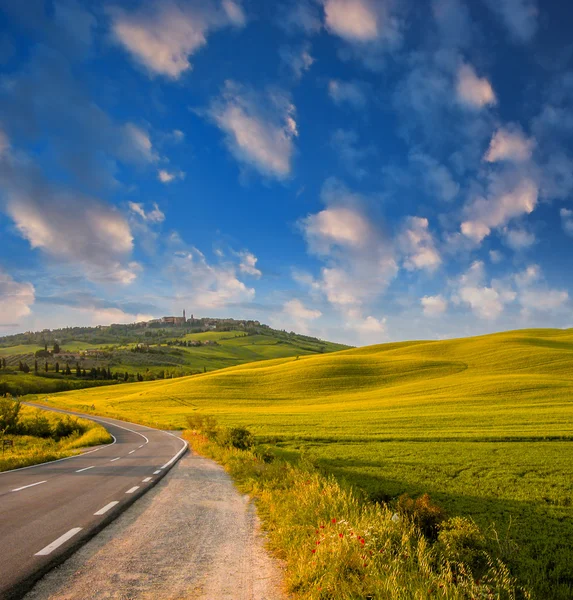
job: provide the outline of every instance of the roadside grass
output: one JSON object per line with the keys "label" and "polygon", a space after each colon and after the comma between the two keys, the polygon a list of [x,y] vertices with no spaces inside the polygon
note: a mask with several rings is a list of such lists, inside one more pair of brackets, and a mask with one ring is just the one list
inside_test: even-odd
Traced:
{"label": "roadside grass", "polygon": [[[529,593],[517,585],[500,559],[486,550],[486,537],[470,519],[459,517],[441,521],[437,527],[435,539],[429,539],[406,513],[396,514],[387,505],[370,503],[350,488],[342,485],[333,477],[321,475],[310,463],[303,461],[293,464],[280,460],[271,460],[267,450],[261,452],[224,447],[193,431],[185,431],[184,436],[195,451],[221,463],[234,479],[240,489],[255,499],[272,551],[286,563],[286,588],[300,600],[354,600],[360,598],[373,600],[432,599],[505,599],[530,598]],[[436,511],[429,500],[425,498],[417,506]]]}
{"label": "roadside grass", "polygon": [[451,515],[470,515],[485,530],[494,522],[496,530],[516,543],[507,561],[511,570],[538,600],[569,600],[573,595],[573,560],[570,542],[573,537],[572,475],[573,453],[573,330],[523,330],[472,338],[431,342],[409,342],[366,347],[329,354],[267,360],[186,378],[85,390],[38,397],[39,402],[172,428],[185,428],[187,416],[201,412],[213,414],[222,425],[250,427],[259,442],[274,443],[289,461],[309,452],[323,470],[362,489],[373,499],[428,492]]}
{"label": "roadside grass", "polygon": [[109,443],[112,439],[108,432],[101,425],[85,419],[73,418],[72,421],[76,431],[69,435],[60,438],[56,435],[58,424],[66,421],[66,417],[45,411],[23,406],[21,410],[20,428],[24,431],[36,422],[38,418],[45,419],[48,423],[45,437],[34,435],[5,434],[2,438],[13,441],[13,446],[5,448],[4,453],[0,455],[0,472],[68,457],[78,453],[80,449],[92,446]]}

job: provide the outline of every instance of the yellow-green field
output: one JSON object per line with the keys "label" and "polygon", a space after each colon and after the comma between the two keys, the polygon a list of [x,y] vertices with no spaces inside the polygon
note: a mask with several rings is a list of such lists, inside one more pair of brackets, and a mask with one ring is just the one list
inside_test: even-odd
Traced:
{"label": "yellow-green field", "polygon": [[389,499],[404,492],[429,492],[452,514],[470,514],[485,527],[494,521],[502,541],[508,532],[518,547],[503,543],[515,574],[534,589],[536,598],[573,598],[573,489],[573,330],[525,330],[472,338],[432,342],[406,342],[367,347],[330,354],[258,362],[186,378],[70,392],[39,398],[43,402],[171,427],[184,427],[186,414],[199,410],[213,414],[223,423],[247,425],[261,438],[274,439],[286,456],[306,450],[327,470],[358,485],[374,498]]}

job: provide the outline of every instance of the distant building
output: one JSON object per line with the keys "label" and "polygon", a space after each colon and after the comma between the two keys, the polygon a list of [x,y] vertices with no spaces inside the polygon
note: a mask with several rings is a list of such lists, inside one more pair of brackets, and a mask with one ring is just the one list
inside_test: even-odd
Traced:
{"label": "distant building", "polygon": [[185,310],[183,310],[183,316],[181,317],[171,316],[167,316],[162,318],[161,321],[163,324],[176,325],[185,325],[186,321]]}

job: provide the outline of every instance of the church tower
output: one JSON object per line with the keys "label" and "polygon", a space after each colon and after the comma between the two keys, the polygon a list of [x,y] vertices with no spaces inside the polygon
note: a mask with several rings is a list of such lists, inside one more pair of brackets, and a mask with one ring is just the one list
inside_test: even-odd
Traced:
{"label": "church tower", "polygon": [[185,324],[186,321],[186,313],[184,308],[183,313],[183,320]]}

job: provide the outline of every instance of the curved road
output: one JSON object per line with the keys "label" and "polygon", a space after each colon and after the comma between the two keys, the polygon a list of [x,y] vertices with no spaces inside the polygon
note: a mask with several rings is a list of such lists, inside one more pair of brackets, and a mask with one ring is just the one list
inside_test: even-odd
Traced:
{"label": "curved road", "polygon": [[0,599],[20,599],[44,573],[69,556],[76,549],[111,521],[130,504],[158,481],[187,449],[187,443],[171,433],[113,419],[97,417],[39,406],[44,409],[76,415],[101,423],[115,439],[113,443],[70,458],[16,470],[0,473]]}

